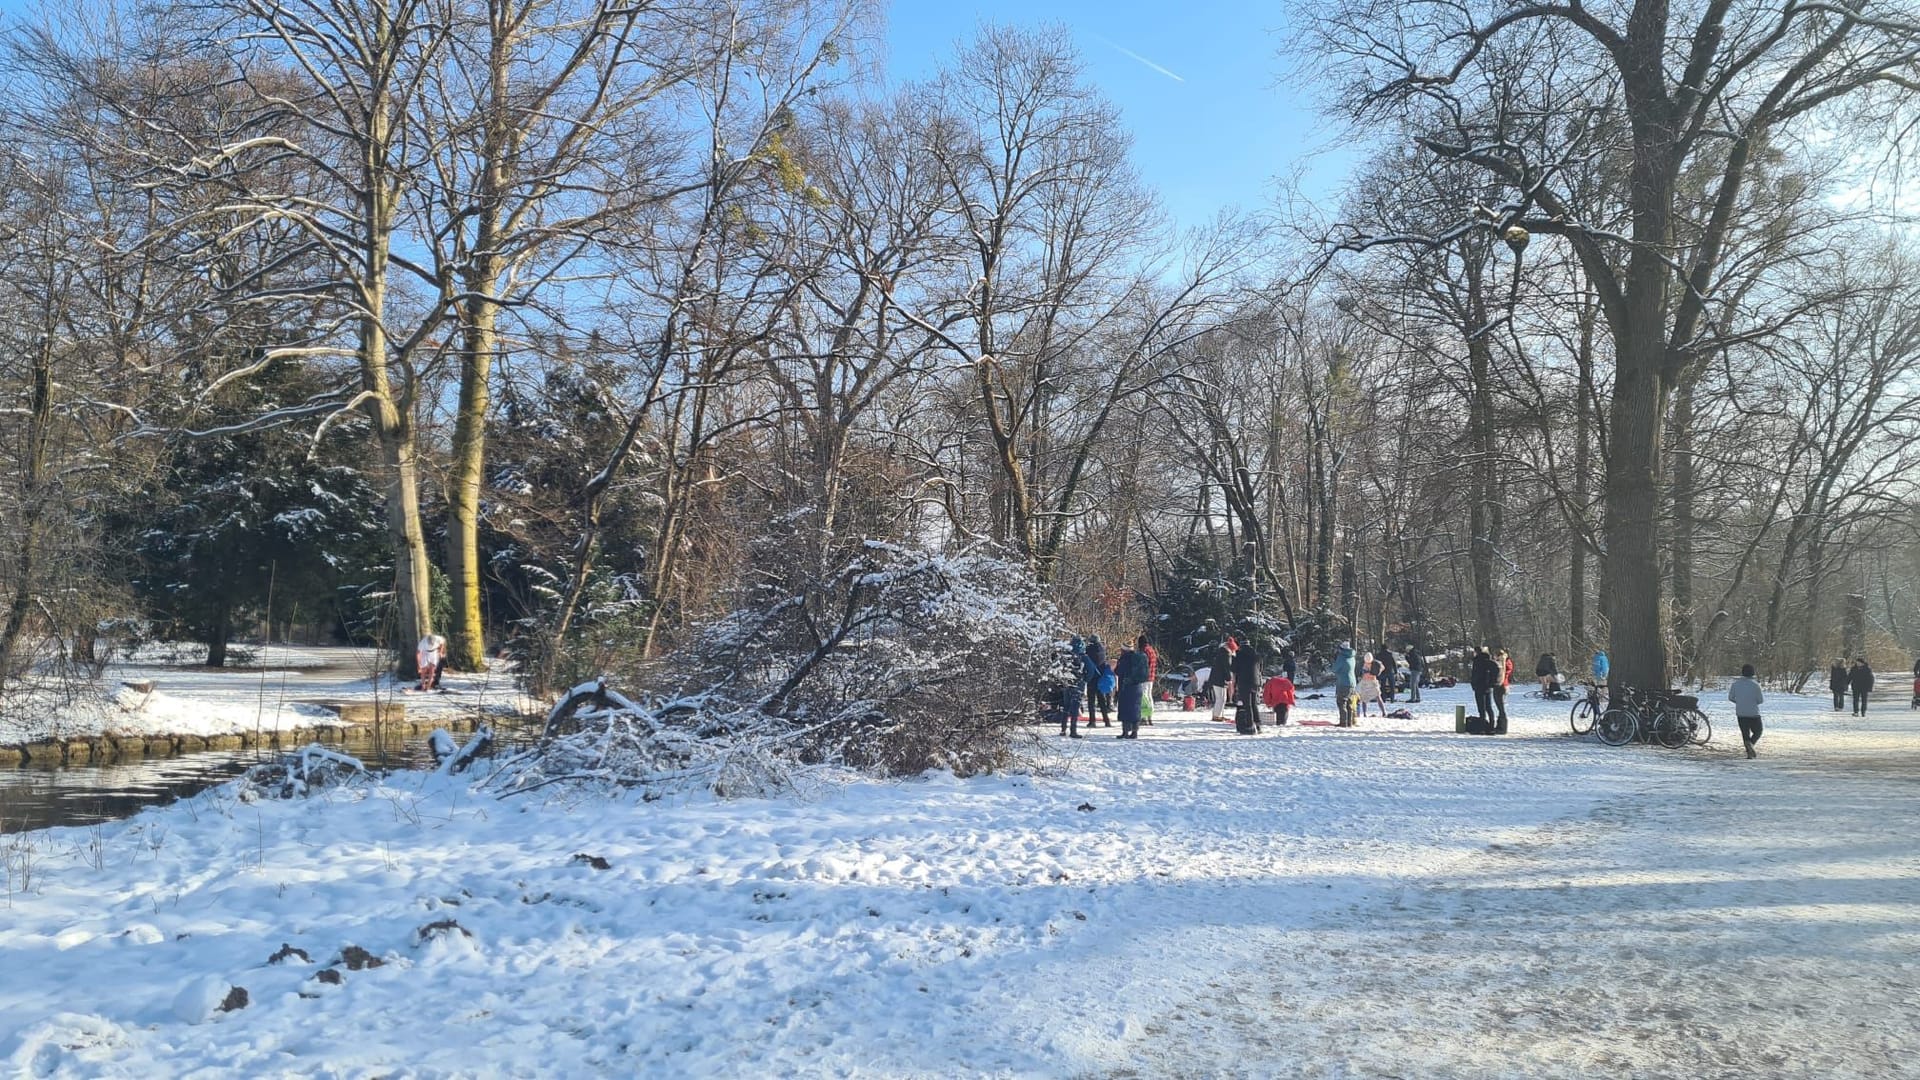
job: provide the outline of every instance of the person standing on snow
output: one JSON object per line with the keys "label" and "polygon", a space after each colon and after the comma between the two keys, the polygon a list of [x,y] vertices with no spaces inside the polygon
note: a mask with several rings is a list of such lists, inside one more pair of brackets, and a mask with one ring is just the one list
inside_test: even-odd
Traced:
{"label": "person standing on snow", "polygon": [[1751,759],[1757,756],[1755,746],[1762,733],[1760,706],[1765,699],[1762,690],[1754,677],[1755,669],[1753,665],[1747,664],[1742,667],[1741,675],[1730,683],[1727,699],[1734,704],[1737,720],[1745,747],[1747,757]]}
{"label": "person standing on snow", "polygon": [[[1290,644],[1282,645],[1279,660],[1282,675],[1291,683],[1297,682],[1297,670],[1298,666],[1296,654]],[[1916,661],[1916,677],[1920,679],[1920,661]]]}
{"label": "person standing on snow", "polygon": [[1514,664],[1510,653],[1504,649],[1499,649],[1494,658],[1499,668],[1499,677],[1493,692],[1493,699],[1498,712],[1498,719],[1494,727],[1494,734],[1503,735],[1507,733],[1508,726],[1507,699],[1514,673]]}
{"label": "person standing on snow", "polygon": [[1336,702],[1339,717],[1338,727],[1355,727],[1355,696],[1357,683],[1356,658],[1351,642],[1343,642],[1336,651],[1333,662],[1333,668]]}
{"label": "person standing on snow", "polygon": [[1469,680],[1479,715],[1489,726],[1493,723],[1493,690],[1500,677],[1499,668],[1484,645],[1476,650],[1471,664]]}
{"label": "person standing on snow", "polygon": [[1393,702],[1398,680],[1398,660],[1389,645],[1383,645],[1379,657],[1379,669],[1377,674],[1380,685],[1383,717],[1385,712],[1384,703]]}
{"label": "person standing on snow", "polygon": [[1118,700],[1118,709],[1122,731],[1115,737],[1121,739],[1137,739],[1145,693],[1150,678],[1146,651],[1147,641],[1145,635],[1140,635],[1133,648],[1123,650],[1115,664]]}
{"label": "person standing on snow", "polygon": [[1838,712],[1846,707],[1846,696],[1850,683],[1850,675],[1844,660],[1836,657],[1829,670],[1829,684],[1833,699],[1833,709]]}
{"label": "person standing on snow", "polygon": [[1157,673],[1158,657],[1157,650],[1150,644],[1145,644],[1143,650],[1147,660],[1148,670],[1148,679],[1145,687],[1142,717],[1143,721],[1150,726],[1153,722],[1152,716],[1155,689],[1157,685]]}
{"label": "person standing on snow", "polygon": [[1292,679],[1282,674],[1274,678],[1271,685],[1271,706],[1277,725],[1286,726],[1291,708],[1296,704],[1296,689]]}
{"label": "person standing on snow", "polygon": [[1869,694],[1874,685],[1874,674],[1867,660],[1863,657],[1857,658],[1849,674],[1849,685],[1852,692],[1853,708],[1853,715],[1858,716],[1866,715]]}
{"label": "person standing on snow", "polygon": [[1607,684],[1610,671],[1610,663],[1606,652],[1602,649],[1595,652],[1591,665],[1591,673],[1596,684],[1603,686]]}
{"label": "person standing on snow", "polygon": [[1257,652],[1251,640],[1238,649],[1232,661],[1234,689],[1236,733],[1245,735],[1256,734],[1260,731],[1259,704],[1260,682]]}
{"label": "person standing on snow", "polygon": [[1096,705],[1104,726],[1112,727],[1113,697],[1111,687],[1103,690],[1102,685],[1111,673],[1105,647],[1098,635],[1089,635],[1086,644],[1086,655],[1091,669],[1087,691],[1086,708],[1089,727],[1093,726]]}
{"label": "person standing on snow", "polygon": [[1228,702],[1229,686],[1231,682],[1234,657],[1239,645],[1232,636],[1228,636],[1218,651],[1209,675],[1207,688],[1209,696],[1212,721],[1220,721],[1224,719]]}
{"label": "person standing on snow", "polygon": [[1071,658],[1069,662],[1073,665],[1073,681],[1062,695],[1062,707],[1066,715],[1062,727],[1061,735],[1069,735],[1073,738],[1082,738],[1078,731],[1079,721],[1090,670],[1083,639],[1077,635],[1071,637],[1070,646]]}
{"label": "person standing on snow", "polygon": [[1409,669],[1409,703],[1421,703],[1421,687],[1425,673],[1425,660],[1420,647],[1415,642],[1409,644],[1407,651],[1407,661]]}

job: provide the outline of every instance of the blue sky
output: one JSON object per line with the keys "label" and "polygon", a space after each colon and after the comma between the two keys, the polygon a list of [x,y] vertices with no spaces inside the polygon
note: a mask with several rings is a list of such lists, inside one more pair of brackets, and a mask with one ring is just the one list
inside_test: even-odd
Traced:
{"label": "blue sky", "polygon": [[1347,157],[1325,152],[1329,128],[1314,114],[1311,96],[1284,85],[1282,5],[1270,0],[977,0],[971,5],[919,0],[895,0],[888,15],[888,72],[902,80],[928,74],[983,22],[1025,25],[1053,22],[1069,28],[1083,55],[1087,76],[1120,108],[1135,137],[1135,160],[1145,180],[1159,191],[1176,220],[1185,225],[1203,224],[1222,206],[1260,207],[1271,199],[1274,178],[1305,169],[1301,189],[1316,199],[1330,196],[1345,176]]}
{"label": "blue sky", "polygon": [[[1088,77],[1120,108],[1135,138],[1135,160],[1146,182],[1158,191],[1180,225],[1202,224],[1228,204],[1254,210],[1271,200],[1275,178],[1303,169],[1302,190],[1316,200],[1331,196],[1347,171],[1347,155],[1326,152],[1330,129],[1315,116],[1310,96],[1284,84],[1282,5],[1273,0],[997,0],[960,4],[930,0],[894,0],[887,15],[887,71],[893,79],[927,76],[984,22],[1029,25],[1052,22],[1068,27],[1082,52]],[[0,0],[0,16],[25,12],[30,0]]]}

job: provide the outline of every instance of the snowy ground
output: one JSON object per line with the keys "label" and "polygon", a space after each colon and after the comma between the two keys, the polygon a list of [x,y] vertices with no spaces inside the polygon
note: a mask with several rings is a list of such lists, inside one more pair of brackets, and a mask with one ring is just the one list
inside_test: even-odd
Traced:
{"label": "snowy ground", "polygon": [[[79,687],[72,694],[48,688],[36,694],[12,693],[0,701],[0,747],[52,738],[82,738],[100,735],[213,735],[337,725],[337,715],[322,705],[326,702],[368,702],[398,695],[399,685],[379,673],[380,658],[374,649],[273,645],[248,649],[254,659],[248,666],[213,669],[171,657],[168,650],[150,647],[128,662],[111,664],[96,688]],[[403,695],[409,719],[427,720],[479,710],[525,712],[536,708],[517,691],[510,673],[447,674],[442,681],[448,694]],[[151,694],[126,687],[126,682],[154,682]]]}
{"label": "snowy ground", "polygon": [[[623,805],[492,800],[461,785],[405,773],[368,793],[302,803],[236,803],[225,789],[116,825],[2,837],[11,882],[0,950],[0,1063],[29,1075],[619,1075],[1564,1077],[1914,1076],[1920,996],[1920,714],[1887,708],[1865,721],[1836,718],[1812,698],[1777,707],[1758,762],[1741,758],[1722,704],[1716,746],[1703,750],[1611,749],[1565,736],[1565,704],[1524,702],[1506,739],[1452,735],[1453,692],[1440,692],[1410,720],[1242,737],[1196,716],[1163,716],[1139,741],[1053,741],[1058,769],[1042,776],[835,785],[811,798]],[[387,961],[324,986],[313,976],[351,944]],[[214,1013],[231,983],[248,989],[248,1008]],[[284,942],[316,962],[267,964]],[[419,928],[447,918],[463,927],[420,941]]]}

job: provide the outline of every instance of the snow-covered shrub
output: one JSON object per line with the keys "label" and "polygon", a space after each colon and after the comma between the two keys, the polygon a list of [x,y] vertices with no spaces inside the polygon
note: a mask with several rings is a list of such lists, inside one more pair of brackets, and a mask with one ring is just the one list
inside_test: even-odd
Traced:
{"label": "snow-covered shrub", "polygon": [[689,645],[637,674],[668,692],[643,704],[588,683],[562,699],[542,746],[509,762],[495,782],[516,789],[572,778],[638,784],[687,779],[734,795],[782,786],[790,770],[814,764],[844,765],[896,777],[940,768],[964,775],[1006,767],[1018,761],[1040,693],[1056,666],[1056,643],[1064,636],[1061,615],[1023,565],[977,551],[952,555],[871,540],[853,549],[829,573],[796,583],[790,567],[775,565],[734,610],[700,628]]}
{"label": "snow-covered shrub", "polygon": [[238,785],[238,797],[243,801],[265,798],[289,799],[306,797],[316,793],[357,783],[367,778],[365,767],[358,759],[326,748],[318,744],[308,745],[272,761],[253,766],[243,775]]}

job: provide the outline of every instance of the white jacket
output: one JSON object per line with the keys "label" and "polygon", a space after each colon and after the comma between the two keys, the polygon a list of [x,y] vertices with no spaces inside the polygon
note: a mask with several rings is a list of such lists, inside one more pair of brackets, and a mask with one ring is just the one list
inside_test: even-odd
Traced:
{"label": "white jacket", "polygon": [[1728,700],[1735,705],[1736,717],[1744,717],[1751,718],[1760,716],[1760,706],[1764,701],[1764,695],[1758,682],[1753,677],[1741,676],[1732,680],[1728,692]]}

